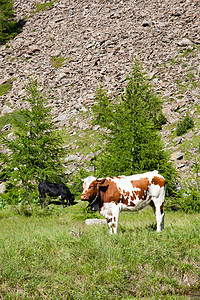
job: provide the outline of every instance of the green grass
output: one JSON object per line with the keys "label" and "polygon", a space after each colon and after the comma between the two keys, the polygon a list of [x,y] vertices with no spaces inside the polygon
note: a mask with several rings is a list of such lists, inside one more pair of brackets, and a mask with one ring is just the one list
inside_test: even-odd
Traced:
{"label": "green grass", "polygon": [[102,144],[102,138],[101,133],[92,131],[93,130],[88,130],[83,132],[82,130],[77,130],[75,134],[72,137],[71,135],[66,133],[65,138],[65,142],[69,143],[73,145],[74,143],[77,147],[78,148],[74,150],[70,150],[71,155],[72,154],[75,154],[77,151],[81,151],[81,154],[86,155],[90,153],[91,151],[93,152],[97,150]]}
{"label": "green grass", "polygon": [[62,57],[58,57],[52,56],[54,57],[51,57],[50,61],[52,65],[53,68],[58,68],[64,65],[66,60],[66,59]]}
{"label": "green grass", "polygon": [[[101,130],[93,130],[93,126],[91,129],[90,126],[92,122],[93,121],[89,121],[88,126],[85,130],[78,127],[74,128],[70,126],[66,129],[62,131],[62,136],[65,143],[66,144],[72,145],[76,145],[76,149],[69,149],[69,153],[72,154],[76,154],[76,152],[80,152],[81,154],[86,155],[90,153],[90,152],[94,152],[102,148],[102,144],[104,143],[103,136],[103,131]],[[79,122],[81,122],[87,120],[90,118],[90,112],[79,113]],[[71,125],[73,123],[73,117],[70,121],[69,119]]]}
{"label": "green grass", "polygon": [[78,202],[75,206],[64,209],[52,206],[43,213],[39,208],[35,209],[32,217],[27,218],[16,214],[14,210],[7,208],[0,211],[0,221],[2,230],[0,232],[0,294],[3,299],[144,299],[190,299],[183,295],[190,288],[199,288],[200,270],[199,266],[200,260],[199,252],[200,236],[200,226],[199,215],[195,214],[186,215],[182,213],[166,212],[165,230],[161,233],[154,232],[155,218],[150,208],[138,213],[129,213],[125,212],[120,214],[118,235],[109,234],[106,226],[85,226],[84,219],[88,216],[85,209],[86,203]]}
{"label": "green grass", "polygon": [[0,86],[0,96],[5,95],[3,94],[7,94],[8,91],[12,88],[12,84],[10,83],[6,83]]}
{"label": "green grass", "polygon": [[38,12],[42,10],[42,11],[48,9],[52,8],[53,6],[53,4],[58,0],[52,0],[54,1],[50,1],[46,3],[40,4],[42,3],[37,3],[35,4],[36,8],[36,12]]}

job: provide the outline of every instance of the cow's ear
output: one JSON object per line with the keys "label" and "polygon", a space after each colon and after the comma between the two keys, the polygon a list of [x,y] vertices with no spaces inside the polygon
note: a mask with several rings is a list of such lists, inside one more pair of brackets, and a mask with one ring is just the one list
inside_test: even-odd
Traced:
{"label": "cow's ear", "polygon": [[96,179],[96,181],[98,185],[102,185],[106,180],[106,178],[102,178],[104,179]]}
{"label": "cow's ear", "polygon": [[109,185],[99,185],[97,186],[99,190],[105,192],[108,188]]}
{"label": "cow's ear", "polygon": [[98,190],[100,190],[104,192],[106,191],[109,185],[107,180],[105,179],[107,178],[102,178],[104,179],[97,180],[97,186]]}

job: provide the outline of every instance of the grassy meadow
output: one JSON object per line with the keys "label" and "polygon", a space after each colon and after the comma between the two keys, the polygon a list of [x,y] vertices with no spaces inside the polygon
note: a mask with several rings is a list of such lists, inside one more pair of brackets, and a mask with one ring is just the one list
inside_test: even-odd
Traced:
{"label": "grassy meadow", "polygon": [[31,210],[29,218],[22,215],[18,207],[10,207],[0,210],[0,299],[147,299],[199,299],[198,295],[200,287],[200,219],[198,214],[187,214],[176,212],[165,212],[165,230],[161,233],[155,232],[155,218],[151,209],[145,209],[141,212],[135,213],[124,212],[120,214],[118,235],[109,235],[106,225],[85,225],[84,220],[88,217],[100,217],[99,213],[87,213],[86,204],[80,201],[75,205],[64,209],[60,206],[52,205],[42,211],[38,206]]}

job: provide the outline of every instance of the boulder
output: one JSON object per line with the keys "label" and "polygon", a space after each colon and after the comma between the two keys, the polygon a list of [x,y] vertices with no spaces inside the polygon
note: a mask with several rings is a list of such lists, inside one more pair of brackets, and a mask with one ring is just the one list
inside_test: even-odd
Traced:
{"label": "boulder", "polygon": [[86,225],[102,225],[107,224],[107,223],[106,219],[86,219],[85,222]]}

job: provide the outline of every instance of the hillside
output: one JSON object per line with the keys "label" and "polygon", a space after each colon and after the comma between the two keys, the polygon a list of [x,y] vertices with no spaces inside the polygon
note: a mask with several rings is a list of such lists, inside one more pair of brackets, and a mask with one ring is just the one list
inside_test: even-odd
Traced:
{"label": "hillside", "polygon": [[[51,106],[54,119],[58,126],[66,131],[66,144],[72,150],[66,160],[67,165],[71,160],[73,169],[82,165],[94,155],[91,146],[95,134],[100,134],[100,128],[94,128],[90,126],[91,116],[88,112],[94,101],[95,90],[102,82],[111,97],[123,88],[125,79],[129,74],[135,58],[142,62],[143,67],[149,75],[156,92],[160,94],[164,102],[163,107],[163,112],[167,119],[167,123],[161,132],[163,140],[183,179],[187,178],[191,180],[194,176],[193,168],[195,161],[200,159],[200,82],[199,78],[200,68],[200,29],[199,22],[200,2],[195,0],[161,1],[157,0],[145,1],[132,0],[116,1],[74,1],[60,0],[56,1],[14,0],[18,20],[26,20],[22,31],[18,36],[5,45],[0,47],[0,88],[9,87],[6,92],[0,94],[0,111],[1,117],[25,105],[22,100],[25,95],[24,88],[30,76],[37,78],[48,98]],[[190,113],[195,123],[195,128],[181,137],[177,137],[174,130],[178,120],[184,116],[186,112]],[[81,136],[90,141],[88,143],[80,141]],[[5,134],[7,128],[2,128]]]}

